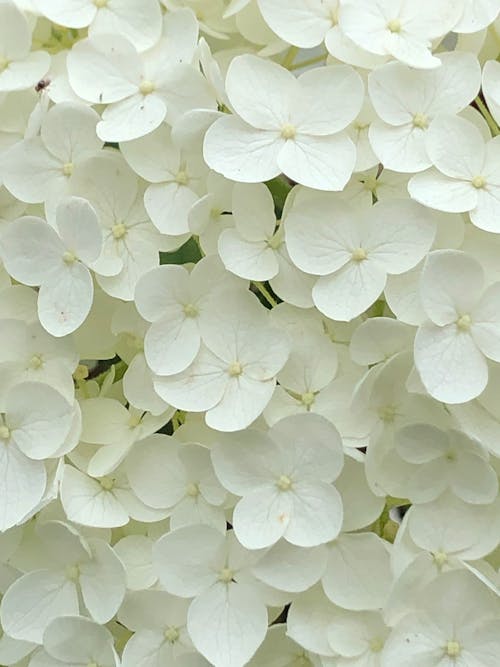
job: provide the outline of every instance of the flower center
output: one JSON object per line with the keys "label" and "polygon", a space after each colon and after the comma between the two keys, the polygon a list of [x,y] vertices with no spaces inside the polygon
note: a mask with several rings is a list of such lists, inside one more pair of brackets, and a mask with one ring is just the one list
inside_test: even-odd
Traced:
{"label": "flower center", "polygon": [[107,476],[105,476],[100,480],[100,484],[102,488],[106,491],[108,491],[112,490],[115,485],[115,479],[111,477]]}
{"label": "flower center", "polygon": [[446,645],[445,650],[447,655],[452,658],[455,658],[459,656],[461,652],[461,646],[459,642],[455,640],[449,640]]}
{"label": "flower center", "polygon": [[376,653],[380,652],[383,648],[384,644],[384,641],[379,637],[375,637],[370,640],[369,645],[371,651],[375,653]]}
{"label": "flower center", "polygon": [[486,179],[481,175],[477,175],[473,177],[471,182],[474,188],[479,189],[483,189],[486,185]]}
{"label": "flower center", "polygon": [[399,19],[391,19],[387,24],[387,29],[392,33],[399,33],[401,30],[401,23]]}
{"label": "flower center", "polygon": [[413,117],[413,126],[417,128],[423,129],[427,128],[429,123],[427,115],[422,113],[416,113]]}
{"label": "flower center", "polygon": [[233,580],[233,576],[234,572],[230,569],[226,567],[224,567],[219,573],[218,580],[224,583],[229,583]]}
{"label": "flower center", "polygon": [[104,7],[108,4],[108,0],[93,0],[93,4],[99,9]]}
{"label": "flower center", "polygon": [[72,175],[74,166],[72,162],[69,162],[64,164],[62,168],[62,172],[64,176],[68,177]]}
{"label": "flower center", "polygon": [[139,88],[140,93],[145,96],[151,94],[155,89],[155,85],[152,81],[148,80],[143,80],[140,85]]}
{"label": "flower center", "polygon": [[379,418],[384,422],[389,423],[393,423],[396,415],[396,406],[392,405],[386,405],[379,408],[378,413]]}
{"label": "flower center", "polygon": [[440,550],[434,553],[433,554],[433,559],[438,568],[441,569],[448,561],[448,557],[446,553],[446,552]]}
{"label": "flower center", "polygon": [[75,370],[73,374],[73,378],[77,381],[82,381],[86,379],[89,375],[89,367],[84,364],[79,364]]}
{"label": "flower center", "polygon": [[0,440],[2,440],[7,441],[10,437],[10,430],[5,424],[1,424],[3,425],[0,425]]}
{"label": "flower center", "polygon": [[173,626],[169,626],[164,632],[164,636],[169,643],[173,644],[179,640],[180,634],[178,628],[177,628]]}
{"label": "flower center", "polygon": [[286,123],[282,126],[281,131],[281,137],[286,140],[289,140],[295,138],[296,134],[296,130],[295,126],[289,123]]}
{"label": "flower center", "polygon": [[71,581],[75,582],[79,579],[80,575],[80,570],[78,566],[79,565],[70,565],[72,566],[67,566],[65,572],[66,578]]}
{"label": "flower center", "polygon": [[66,250],[63,254],[62,258],[64,263],[68,265],[70,265],[74,263],[77,259],[76,255],[71,251]]}
{"label": "flower center", "polygon": [[184,170],[179,170],[175,178],[175,182],[180,185],[186,186],[189,182],[189,177],[188,173]]}
{"label": "flower center", "polygon": [[198,496],[200,492],[199,489],[198,485],[194,483],[189,483],[186,488],[186,494],[191,497],[194,498]]}
{"label": "flower center", "polygon": [[472,322],[470,315],[466,314],[464,314],[457,319],[456,324],[457,327],[459,331],[466,332],[470,330]]}
{"label": "flower center", "polygon": [[0,57],[0,73],[4,71],[9,66],[10,62],[9,60],[3,57]]}
{"label": "flower center", "polygon": [[305,406],[309,408],[314,403],[315,399],[315,394],[312,392],[307,392],[302,394],[301,399],[301,403]]}
{"label": "flower center", "polygon": [[39,369],[43,366],[44,362],[42,357],[40,354],[36,354],[31,357],[31,358],[28,363],[28,367],[33,370],[37,370]]}
{"label": "flower center", "polygon": [[190,303],[183,305],[183,311],[187,318],[193,318],[197,316],[198,314],[198,310],[194,304]]}
{"label": "flower center", "polygon": [[358,247],[353,250],[351,255],[353,260],[359,262],[363,261],[363,260],[367,259],[367,253],[365,249],[364,248]]}
{"label": "flower center", "polygon": [[124,223],[118,223],[112,226],[111,230],[113,235],[116,240],[119,240],[126,236],[127,232],[127,229]]}
{"label": "flower center", "polygon": [[278,488],[282,491],[289,491],[292,486],[292,480],[286,475],[281,475],[278,479],[276,483]]}
{"label": "flower center", "polygon": [[236,361],[232,363],[231,363],[228,369],[228,373],[230,377],[237,377],[241,375],[243,371],[243,369],[241,363],[237,361]]}

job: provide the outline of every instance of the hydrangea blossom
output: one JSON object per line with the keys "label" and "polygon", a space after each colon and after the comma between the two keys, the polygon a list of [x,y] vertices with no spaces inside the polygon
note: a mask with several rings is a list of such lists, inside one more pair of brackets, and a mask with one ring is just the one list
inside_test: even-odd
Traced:
{"label": "hydrangea blossom", "polygon": [[499,269],[500,0],[0,0],[0,664],[11,667],[401,667],[498,667],[500,618],[500,334]]}

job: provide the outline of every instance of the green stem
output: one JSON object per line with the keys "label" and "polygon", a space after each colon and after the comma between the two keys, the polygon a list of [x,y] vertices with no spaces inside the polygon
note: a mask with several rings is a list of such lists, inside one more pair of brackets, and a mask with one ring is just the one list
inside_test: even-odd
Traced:
{"label": "green stem", "polygon": [[278,305],[277,301],[274,298],[270,293],[263,283],[255,281],[252,283],[257,289],[264,297],[272,307],[274,307]]}
{"label": "green stem", "polygon": [[282,62],[282,66],[288,69],[292,66],[294,60],[299,50],[299,48],[295,46],[291,46],[288,50]]}
{"label": "green stem", "polygon": [[478,108],[480,112],[486,121],[491,131],[493,136],[497,136],[500,132],[500,130],[497,124],[488,109],[479,96],[477,96],[474,101]]}
{"label": "green stem", "polygon": [[289,66],[289,70],[294,70],[299,69],[303,67],[307,67],[323,61],[326,59],[327,55],[325,52],[325,54],[299,62],[294,63]]}

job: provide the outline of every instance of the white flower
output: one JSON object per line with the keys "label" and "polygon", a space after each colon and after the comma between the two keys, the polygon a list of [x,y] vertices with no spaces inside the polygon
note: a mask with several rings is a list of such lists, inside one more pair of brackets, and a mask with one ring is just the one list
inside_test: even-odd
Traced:
{"label": "white flower", "polygon": [[417,174],[410,179],[408,189],[412,198],[428,207],[447,212],[469,212],[471,221],[478,227],[487,231],[498,233],[500,229],[498,222],[500,190],[500,180],[498,176],[498,170],[500,162],[500,143],[495,139],[485,142],[479,128],[464,118],[444,114],[435,118],[426,134],[425,143],[426,150],[433,167],[427,171]]}
{"label": "white flower", "polygon": [[122,657],[122,667],[152,667],[164,663],[176,664],[178,656],[195,652],[186,627],[189,601],[173,596],[163,590],[144,590],[127,595],[117,615],[121,623],[134,633],[125,646]]}
{"label": "white flower", "polygon": [[343,321],[349,321],[362,313],[379,297],[385,286],[388,274],[399,274],[409,270],[423,258],[431,246],[435,233],[435,226],[429,213],[422,207],[417,207],[409,200],[384,200],[361,215],[350,209],[333,195],[315,195],[301,200],[293,205],[287,217],[285,233],[287,246],[292,261],[302,270],[320,277],[315,283],[312,293],[314,303],[319,310],[330,318]]}
{"label": "white flower", "polygon": [[68,615],[55,618],[49,623],[43,635],[43,649],[34,653],[30,661],[31,667],[60,667],[66,667],[70,664],[74,667],[87,667],[94,664],[103,667],[119,667],[120,661],[114,647],[114,639],[108,629],[85,617]]}
{"label": "white flower", "polygon": [[343,0],[339,14],[340,29],[359,47],[377,55],[389,55],[412,67],[426,69],[440,66],[440,60],[431,53],[432,40],[445,35],[455,26],[463,11],[463,0],[425,0],[420,3],[418,12],[415,12],[414,4],[405,0]]}
{"label": "white flower", "polygon": [[[342,130],[355,118],[361,107],[363,95],[362,81],[352,68],[345,66],[332,66],[306,72],[297,79],[288,71],[274,63],[249,55],[241,55],[232,60],[226,79],[226,88],[229,100],[237,115],[225,115],[214,122],[206,134],[204,144],[204,156],[209,167],[229,178],[237,181],[253,183],[271,179],[282,172],[295,181],[322,190],[341,190],[347,182],[354,168],[356,153],[352,142]],[[341,106],[337,102],[339,97],[345,100]]]}
{"label": "white flower", "polygon": [[452,666],[457,664],[476,665],[483,667],[495,667],[500,646],[499,634],[500,624],[498,617],[498,601],[491,592],[469,572],[462,570],[445,573],[422,589],[415,603],[416,611],[407,615],[393,630],[384,647],[381,662],[382,667],[392,667],[396,664],[401,667],[431,667]]}
{"label": "white flower", "polygon": [[179,409],[200,412],[206,411],[206,424],[212,428],[224,431],[234,431],[246,428],[260,415],[271,398],[276,385],[276,375],[286,362],[289,352],[289,340],[286,333],[268,325],[265,311],[249,293],[246,299],[242,295],[235,299],[234,294],[227,292],[223,303],[213,307],[207,316],[203,330],[203,345],[193,363],[183,372],[169,376],[156,376],[155,389],[164,400]]}
{"label": "white flower", "polygon": [[129,166],[140,176],[151,183],[146,190],[144,196],[145,207],[153,223],[161,233],[179,235],[188,233],[188,215],[191,208],[198,199],[203,187],[206,168],[201,159],[178,146],[171,136],[171,132],[166,125],[162,125],[149,134],[133,141],[121,143],[120,149]]}
{"label": "white flower", "polygon": [[473,53],[453,52],[440,55],[441,67],[430,71],[419,71],[397,62],[388,63],[370,73],[368,87],[371,101],[380,119],[371,123],[369,131],[370,142],[377,156],[386,168],[404,172],[414,172],[421,171],[431,166],[432,162],[427,155],[425,145],[425,134],[434,116],[443,113],[455,114],[463,110],[473,99],[479,90],[481,76],[479,63]]}
{"label": "white flower", "polygon": [[78,615],[80,610],[80,598],[93,619],[100,624],[108,622],[118,610],[125,594],[125,573],[122,564],[109,545],[101,539],[85,539],[71,525],[58,521],[49,521],[39,525],[37,531],[50,555],[50,568],[35,569],[21,576],[9,587],[2,600],[0,611],[0,618],[4,631],[13,638],[43,643],[43,632],[52,620],[61,616]]}
{"label": "white flower", "polygon": [[226,500],[227,493],[216,477],[211,463],[209,450],[196,444],[181,444],[165,435],[155,434],[141,442],[127,458],[126,468],[129,481],[132,489],[139,499],[149,507],[158,509],[167,507],[171,529],[194,524],[207,524],[215,527],[224,534],[226,527],[226,519],[223,504]]}
{"label": "white flower", "polygon": [[[97,134],[104,141],[128,141],[145,135],[159,127],[166,118],[170,123],[188,110],[201,107],[211,109],[216,106],[207,82],[196,68],[186,62],[179,62],[176,58],[176,42],[171,43],[169,39],[163,39],[153,48],[140,55],[132,43],[119,34],[99,34],[77,43],[68,55],[67,63],[70,85],[80,97],[90,102],[108,104],[97,127]],[[169,20],[177,21],[174,13]]]}
{"label": "white flower", "polygon": [[165,535],[155,544],[154,559],[162,586],[169,592],[180,597],[193,598],[188,611],[187,628],[194,645],[206,658],[219,667],[243,667],[255,652],[264,639],[267,629],[267,614],[261,588],[249,571],[260,558],[259,552],[252,553],[240,546],[231,532],[225,536],[213,527],[199,525],[180,528]]}
{"label": "white flower", "polygon": [[72,406],[55,389],[41,382],[21,382],[10,389],[0,406],[0,530],[3,531],[22,521],[27,514],[37,506],[45,492],[47,477],[44,459],[58,456],[71,429],[73,418]]}
{"label": "white flower", "polygon": [[73,193],[89,200],[98,215],[104,238],[103,248],[99,257],[90,266],[95,272],[97,281],[102,288],[113,297],[129,301],[133,299],[136,283],[142,275],[159,264],[159,250],[162,246],[162,239],[159,233],[151,223],[143,205],[143,198],[136,176],[116,151],[106,151],[86,162],[75,176],[72,186]]}
{"label": "white flower", "polygon": [[76,330],[88,316],[93,300],[93,285],[91,273],[87,267],[96,260],[101,251],[103,242],[101,229],[95,211],[85,199],[69,198],[59,203],[56,210],[56,231],[41,219],[25,217],[11,224],[0,239],[0,254],[10,274],[17,280],[29,285],[40,286],[38,294],[38,314],[41,325],[53,336],[62,337]]}
{"label": "white flower", "polygon": [[2,162],[2,175],[5,186],[16,198],[28,203],[36,203],[45,202],[51,212],[61,197],[71,194],[73,175],[86,160],[99,152],[102,145],[95,132],[98,116],[94,110],[81,103],[65,102],[54,106],[48,111],[41,124],[40,136],[20,141],[4,154]]}
{"label": "white flower", "polygon": [[63,3],[54,2],[54,0],[35,0],[36,7],[39,12],[56,24],[73,28],[89,28],[89,35],[118,33],[130,40],[139,51],[152,47],[159,39],[161,32],[161,13],[157,0],[91,0],[67,0]]}
{"label": "white flower", "polygon": [[[153,372],[159,375],[172,375],[185,370],[195,359],[199,351],[205,322],[211,318],[214,305],[224,301],[220,290],[228,290],[227,283],[236,287],[236,281],[232,281],[216,257],[201,259],[190,273],[185,267],[174,265],[163,265],[145,274],[138,282],[135,292],[135,303],[140,314],[148,321],[152,323],[146,333],[144,341],[144,350],[146,361]],[[237,302],[239,295],[244,294],[243,289],[233,293],[233,299]]]}
{"label": "white flower", "polygon": [[498,481],[496,473],[488,463],[488,454],[479,443],[470,439],[459,431],[453,430],[446,432],[429,424],[413,424],[404,427],[395,433],[395,451],[392,455],[391,471],[395,485],[391,490],[402,489],[412,503],[424,503],[434,500],[448,489],[466,503],[483,504],[494,502],[498,492]]}
{"label": "white flower", "polygon": [[500,311],[498,306],[500,295],[500,282],[484,288],[484,272],[479,262],[465,252],[450,250],[439,250],[430,254],[423,270],[420,285],[420,296],[428,319],[420,327],[416,335],[414,350],[416,367],[422,381],[430,395],[438,400],[449,403],[463,403],[477,397],[486,387],[488,379],[488,368],[486,357],[500,362]]}
{"label": "white flower", "polygon": [[331,483],[339,476],[343,463],[343,454],[340,437],[332,424],[318,415],[308,414],[290,416],[276,423],[267,435],[252,430],[230,438],[212,449],[212,458],[216,474],[228,490],[242,497],[233,511],[233,528],[238,539],[246,548],[259,549],[274,544],[282,537],[293,544],[306,547],[315,546],[333,539],[338,535],[342,524],[342,503],[339,494]]}
{"label": "white flower", "polygon": [[35,85],[44,75],[50,67],[50,57],[48,53],[42,50],[31,52],[31,45],[32,37],[29,23],[23,13],[16,7],[15,3],[4,0],[0,4],[0,60],[0,93],[26,89]]}

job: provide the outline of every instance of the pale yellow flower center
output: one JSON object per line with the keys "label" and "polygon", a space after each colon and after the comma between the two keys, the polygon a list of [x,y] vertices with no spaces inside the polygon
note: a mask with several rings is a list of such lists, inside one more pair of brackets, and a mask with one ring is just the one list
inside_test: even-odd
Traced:
{"label": "pale yellow flower center", "polygon": [[145,96],[151,94],[155,89],[155,85],[152,81],[148,80],[143,80],[140,85],[139,88],[141,94]]}
{"label": "pale yellow flower center", "polygon": [[460,331],[465,332],[469,331],[471,327],[472,323],[472,321],[470,315],[466,314],[464,314],[457,319],[456,324],[457,327]]}
{"label": "pale yellow flower center", "polygon": [[230,569],[226,567],[219,572],[218,580],[224,583],[229,583],[232,581],[234,573],[231,569]]}
{"label": "pale yellow flower center", "polygon": [[71,251],[67,250],[63,254],[62,258],[64,263],[68,265],[70,265],[74,263],[77,259],[76,255]]}
{"label": "pale yellow flower center", "polygon": [[113,235],[116,240],[119,240],[126,236],[127,232],[127,228],[125,224],[123,223],[116,223],[111,229]]}
{"label": "pale yellow flower center", "polygon": [[399,19],[391,19],[387,24],[387,29],[392,33],[399,33],[401,30],[401,23]]}
{"label": "pale yellow flower center", "polygon": [[5,441],[9,439],[10,437],[10,430],[5,424],[1,424],[3,425],[0,425],[0,440],[4,440]]}
{"label": "pale yellow flower center", "polygon": [[314,403],[315,398],[315,394],[312,392],[306,392],[302,394],[301,398],[301,402],[304,406],[309,407]]}
{"label": "pale yellow flower center", "polygon": [[44,362],[42,356],[39,354],[34,354],[30,359],[28,365],[29,368],[33,370],[37,370],[39,369],[43,366]]}
{"label": "pale yellow flower center", "polygon": [[286,123],[282,126],[281,131],[281,137],[286,140],[289,140],[295,138],[296,134],[296,130],[295,126],[289,123]]}
{"label": "pale yellow flower center", "polygon": [[99,9],[104,7],[108,4],[108,0],[93,0],[93,4]]}
{"label": "pale yellow flower center", "polygon": [[231,363],[228,369],[228,374],[232,377],[237,377],[241,375],[243,371],[243,369],[241,363],[237,361],[236,361],[232,363]]}
{"label": "pale yellow flower center", "polygon": [[383,648],[384,644],[384,640],[379,637],[375,637],[370,640],[369,645],[371,651],[375,653],[376,653],[380,652]]}
{"label": "pale yellow flower center", "polygon": [[392,405],[387,405],[379,408],[378,413],[379,418],[384,422],[389,423],[393,423],[396,415],[396,406]]}
{"label": "pale yellow flower center", "polygon": [[100,481],[100,484],[102,488],[106,491],[108,491],[112,490],[115,485],[115,479],[108,476],[104,476]]}
{"label": "pale yellow flower center", "polygon": [[175,626],[170,626],[165,630],[164,634],[165,638],[168,642],[173,644],[179,640],[180,634],[178,628],[174,627]]}
{"label": "pale yellow flower center", "polygon": [[438,551],[434,553],[433,554],[433,559],[435,563],[438,567],[440,570],[448,561],[448,557],[446,553],[442,551]]}
{"label": "pale yellow flower center", "polygon": [[74,582],[78,580],[80,576],[80,570],[78,566],[79,565],[72,565],[66,567],[65,574],[67,579]]}
{"label": "pale yellow flower center", "polygon": [[428,128],[429,121],[427,115],[423,113],[416,113],[413,117],[413,126],[417,128],[424,129]]}
{"label": "pale yellow flower center", "polygon": [[190,179],[188,174],[187,171],[181,169],[176,175],[175,180],[176,183],[180,185],[186,186],[189,182]]}
{"label": "pale yellow flower center", "polygon": [[479,189],[483,189],[486,185],[486,179],[481,175],[477,175],[473,177],[471,182],[474,188]]}
{"label": "pale yellow flower center", "polygon": [[198,496],[200,492],[199,489],[198,485],[194,483],[189,483],[187,487],[186,488],[186,494],[191,497],[194,498]]}
{"label": "pale yellow flower center", "polygon": [[72,162],[68,162],[63,165],[62,170],[63,175],[67,177],[71,176],[73,172],[74,166]]}
{"label": "pale yellow flower center", "polygon": [[446,647],[445,646],[446,653],[449,657],[454,658],[458,657],[460,655],[461,651],[461,647],[460,643],[455,640],[450,640],[449,642],[448,640]]}
{"label": "pale yellow flower center", "polygon": [[292,486],[292,480],[286,475],[281,475],[278,479],[276,483],[278,488],[282,491],[289,491]]}
{"label": "pale yellow flower center", "polygon": [[359,262],[360,262],[367,259],[367,253],[365,249],[360,247],[353,249],[352,254],[352,256],[351,254],[353,260]]}
{"label": "pale yellow flower center", "polygon": [[183,311],[187,318],[193,318],[197,316],[198,314],[198,310],[194,304],[190,303],[183,305]]}
{"label": "pale yellow flower center", "polygon": [[9,66],[10,62],[9,60],[3,57],[0,57],[0,73],[4,71]]}

